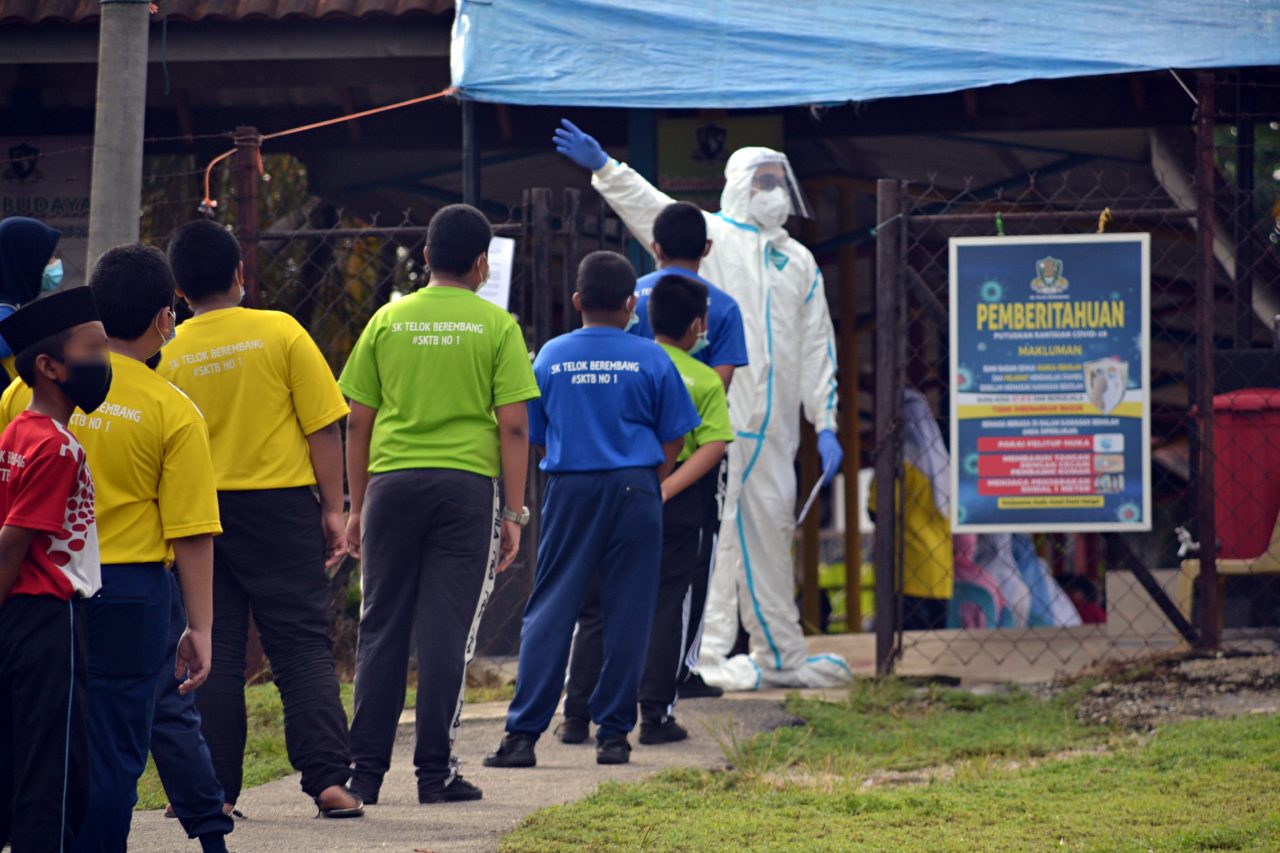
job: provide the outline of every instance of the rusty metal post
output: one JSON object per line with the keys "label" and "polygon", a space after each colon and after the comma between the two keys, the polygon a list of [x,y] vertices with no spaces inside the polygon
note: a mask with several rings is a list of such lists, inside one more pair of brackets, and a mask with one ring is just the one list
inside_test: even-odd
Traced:
{"label": "rusty metal post", "polygon": [[[821,499],[812,506],[800,527],[799,572],[801,627],[805,634],[816,634],[822,632],[821,593],[819,573],[821,526]],[[797,511],[821,476],[821,464],[818,456],[816,432],[802,417],[799,453],[799,476],[797,484]],[[802,222],[802,238],[807,245],[812,245],[817,241],[812,219]]]}
{"label": "rusty metal post", "polygon": [[874,551],[875,575],[875,593],[876,669],[878,674],[888,674],[892,668],[897,609],[896,574],[896,512],[895,485],[897,464],[895,435],[897,418],[899,346],[898,340],[900,228],[904,227],[901,206],[901,188],[898,180],[877,180],[876,280],[875,301],[875,503],[876,509]]}
{"label": "rusty metal post", "polygon": [[[801,603],[802,629],[807,634],[821,633],[821,592],[819,582],[820,532],[821,509],[820,500],[810,510],[801,527]],[[820,463],[817,450],[816,434],[807,423],[802,423],[801,430],[799,499],[804,501],[821,476]]]}
{"label": "rusty metal post", "polygon": [[1236,123],[1237,133],[1235,145],[1236,162],[1235,283],[1235,313],[1234,346],[1238,348],[1251,348],[1254,326],[1253,296],[1255,205],[1254,197],[1255,179],[1255,126],[1253,89],[1248,69],[1240,69],[1241,79],[1237,84]]}
{"label": "rusty metal post", "polygon": [[560,328],[562,332],[569,332],[573,327],[573,314],[572,295],[576,288],[576,272],[579,250],[579,237],[581,225],[581,191],[575,188],[566,188],[563,193],[562,231],[564,232],[563,255],[562,318]]}
{"label": "rusty metal post", "polygon": [[541,349],[552,336],[552,318],[553,296],[550,278],[551,231],[550,222],[551,190],[546,188],[536,188],[531,191],[532,212],[531,223],[532,267],[530,279],[533,293],[532,308],[532,325],[534,333],[534,348]]}
{"label": "rusty metal post", "polygon": [[[847,631],[860,633],[862,624],[861,587],[862,544],[859,523],[861,511],[858,483],[861,464],[860,393],[860,363],[857,331],[858,305],[856,281],[857,247],[851,244],[840,251],[839,262],[840,321],[837,346],[840,369],[838,380],[841,405],[840,438],[845,454],[842,469],[844,485],[844,536],[846,615]],[[841,187],[839,191],[839,220],[841,233],[851,232],[857,228],[856,195],[852,187]]]}
{"label": "rusty metal post", "polygon": [[466,99],[460,101],[461,113],[462,145],[462,198],[464,203],[477,207],[481,206],[481,166],[479,152],[479,142],[476,127],[476,114],[477,106],[474,101]]}
{"label": "rusty metal post", "polygon": [[261,285],[258,261],[258,193],[261,164],[260,154],[261,136],[256,127],[240,126],[235,129],[234,137],[235,151],[235,171],[237,206],[237,238],[240,244],[244,268],[245,306],[257,308],[262,306]]}
{"label": "rusty metal post", "polygon": [[1199,436],[1196,475],[1197,511],[1200,567],[1199,586],[1201,606],[1200,649],[1216,649],[1220,643],[1219,593],[1216,566],[1216,513],[1214,421],[1213,403],[1215,380],[1214,372],[1215,282],[1214,230],[1215,224],[1214,186],[1215,165],[1214,154],[1214,78],[1212,73],[1201,73],[1197,75],[1198,113],[1196,157],[1197,228],[1196,381]]}

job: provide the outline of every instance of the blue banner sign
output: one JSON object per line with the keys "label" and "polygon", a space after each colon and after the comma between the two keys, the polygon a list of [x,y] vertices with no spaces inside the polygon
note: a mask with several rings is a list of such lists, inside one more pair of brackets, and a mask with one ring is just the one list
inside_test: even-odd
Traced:
{"label": "blue banner sign", "polygon": [[950,407],[953,529],[958,532],[1142,531],[1151,529],[1149,335],[1149,234],[1103,234],[1062,236],[955,238],[950,241]]}

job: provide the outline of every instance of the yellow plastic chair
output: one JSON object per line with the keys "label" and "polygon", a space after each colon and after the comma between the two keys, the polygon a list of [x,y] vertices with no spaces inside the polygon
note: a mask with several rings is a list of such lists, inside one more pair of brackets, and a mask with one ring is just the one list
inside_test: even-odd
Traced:
{"label": "yellow plastic chair", "polygon": [[[1271,574],[1280,574],[1280,513],[1278,513],[1267,550],[1257,557],[1249,558],[1234,558],[1218,559],[1216,563],[1219,592],[1218,601],[1221,609],[1223,600],[1222,592],[1226,577]],[[1191,619],[1196,582],[1200,573],[1200,561],[1196,559],[1182,561],[1178,589],[1179,608],[1187,619]]]}

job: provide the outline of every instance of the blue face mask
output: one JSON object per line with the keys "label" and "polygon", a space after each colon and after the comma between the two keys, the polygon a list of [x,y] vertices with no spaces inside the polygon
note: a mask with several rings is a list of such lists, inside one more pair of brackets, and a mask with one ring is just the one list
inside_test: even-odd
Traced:
{"label": "blue face mask", "polygon": [[709,345],[708,334],[704,329],[698,336],[694,344],[689,350],[689,355],[696,355],[705,349]]}
{"label": "blue face mask", "polygon": [[54,291],[59,289],[62,283],[64,274],[63,265],[61,259],[56,259],[44,269],[41,286],[41,292],[46,293]]}
{"label": "blue face mask", "polygon": [[632,311],[629,319],[624,329],[625,332],[630,332],[639,322],[639,316],[633,311]]}

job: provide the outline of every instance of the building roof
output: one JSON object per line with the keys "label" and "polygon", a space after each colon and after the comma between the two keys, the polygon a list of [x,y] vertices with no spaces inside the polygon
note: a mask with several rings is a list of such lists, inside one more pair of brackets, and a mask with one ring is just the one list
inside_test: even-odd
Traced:
{"label": "building roof", "polygon": [[[168,0],[167,9],[160,3],[161,15],[167,11],[169,20],[178,22],[227,21],[259,21],[306,20],[381,17],[397,17],[416,14],[436,15],[452,11],[454,0]],[[0,25],[49,23],[80,24],[97,22],[100,12],[100,0],[0,0]]]}

